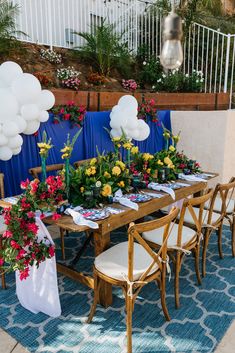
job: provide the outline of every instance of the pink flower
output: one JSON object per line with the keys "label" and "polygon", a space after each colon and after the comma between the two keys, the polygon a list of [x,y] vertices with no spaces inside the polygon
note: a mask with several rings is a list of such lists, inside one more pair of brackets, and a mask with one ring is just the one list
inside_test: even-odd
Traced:
{"label": "pink flower", "polygon": [[56,220],[55,221],[61,218],[61,215],[57,214],[59,213],[54,213],[52,216],[52,220]]}
{"label": "pink flower", "polygon": [[0,267],[3,266],[4,263],[4,259],[2,258],[0,258]]}
{"label": "pink flower", "polygon": [[26,252],[24,249],[20,249],[22,250],[19,250],[18,255],[16,257],[17,260],[21,260],[24,256]]}
{"label": "pink flower", "polygon": [[21,247],[15,240],[11,240],[10,244],[12,248],[17,249],[21,249]]}
{"label": "pink flower", "polygon": [[35,213],[31,211],[30,210],[27,214],[28,218],[34,218],[35,217]]}
{"label": "pink flower", "polygon": [[45,217],[45,214],[42,213],[40,216],[40,218],[42,221]]}
{"label": "pink flower", "polygon": [[20,271],[20,279],[21,281],[25,279],[29,276],[29,269],[27,266],[25,269]]}
{"label": "pink flower", "polygon": [[3,233],[2,237],[5,238],[9,238],[7,239],[12,238],[13,234],[11,231],[7,230]]}
{"label": "pink flower", "polygon": [[49,253],[50,257],[53,257],[55,254],[55,250],[54,246],[50,246],[49,249]]}
{"label": "pink flower", "polygon": [[63,114],[64,112],[64,108],[61,108],[60,110],[60,114]]}
{"label": "pink flower", "polygon": [[38,230],[38,226],[34,223],[29,223],[27,226],[28,231],[34,233],[36,235]]}
{"label": "pink flower", "polygon": [[65,114],[64,116],[64,120],[69,120],[71,115],[69,114]]}
{"label": "pink flower", "polygon": [[153,106],[155,105],[155,100],[154,99],[150,99],[149,102],[150,105]]}
{"label": "pink flower", "polygon": [[30,183],[29,179],[26,179],[26,181],[22,181],[20,185],[21,189],[26,189]]}

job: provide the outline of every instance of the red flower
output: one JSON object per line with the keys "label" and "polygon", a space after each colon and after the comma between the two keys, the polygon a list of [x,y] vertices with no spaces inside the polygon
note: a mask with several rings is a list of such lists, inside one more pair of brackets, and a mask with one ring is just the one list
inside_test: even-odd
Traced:
{"label": "red flower", "polygon": [[12,238],[13,235],[11,231],[7,230],[3,233],[2,237],[5,238]]}
{"label": "red flower", "polygon": [[55,250],[54,246],[50,246],[49,249],[49,253],[50,257],[53,257],[55,254]]}
{"label": "red flower", "polygon": [[61,218],[61,215],[57,214],[59,213],[54,213],[52,216],[52,220],[56,220],[55,221]]}
{"label": "red flower", "polygon": [[21,281],[25,279],[29,276],[29,267],[26,267],[24,270],[20,271],[20,279]]}
{"label": "red flower", "polygon": [[26,181],[22,181],[20,185],[21,189],[26,189],[30,183],[29,179],[26,179]]}
{"label": "red flower", "polygon": [[17,260],[19,260],[23,258],[26,253],[27,252],[23,249],[21,249],[20,251],[19,249],[18,255],[16,257]]}
{"label": "red flower", "polygon": [[21,249],[21,247],[15,240],[11,240],[10,244],[12,248],[17,249]]}
{"label": "red flower", "polygon": [[30,210],[27,214],[28,218],[34,218],[35,217],[35,213],[31,211]]}
{"label": "red flower", "polygon": [[55,119],[53,121],[54,124],[59,124],[59,120]]}
{"label": "red flower", "polygon": [[45,214],[43,212],[40,216],[40,218],[41,220],[45,218]]}
{"label": "red flower", "polygon": [[35,234],[36,236],[39,227],[34,223],[29,223],[27,226],[29,232],[31,232]]}
{"label": "red flower", "polygon": [[0,267],[3,266],[4,263],[4,259],[2,258],[0,258]]}
{"label": "red flower", "polygon": [[60,110],[60,114],[63,114],[64,112],[64,108],[61,108]]}
{"label": "red flower", "polygon": [[69,114],[65,114],[63,118],[65,119],[63,120],[69,120],[71,115]]}
{"label": "red flower", "polygon": [[67,105],[70,106],[74,106],[75,105],[74,101],[68,101]]}

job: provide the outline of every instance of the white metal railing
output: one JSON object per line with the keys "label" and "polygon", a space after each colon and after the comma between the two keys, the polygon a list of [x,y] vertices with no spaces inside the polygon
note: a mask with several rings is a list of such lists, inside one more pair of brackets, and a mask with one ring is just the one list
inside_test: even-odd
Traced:
{"label": "white metal railing", "polygon": [[[20,13],[16,19],[17,29],[27,34],[27,37],[22,34],[19,35],[19,39],[24,41],[46,45],[53,47],[73,48],[84,45],[84,41],[80,36],[74,35],[74,32],[86,32],[91,30],[92,24],[97,23],[103,19],[110,23],[115,24],[116,31],[120,33],[124,33],[123,40],[127,43],[130,50],[134,53],[143,45],[148,46],[148,56],[159,56],[162,44],[162,14],[156,6],[153,6],[154,0],[8,0],[20,6]],[[190,74],[193,70],[202,71],[205,79],[204,86],[204,92],[230,92],[230,109],[232,104],[234,81],[235,47],[235,35],[221,33],[219,30],[214,30],[198,23],[194,23],[189,30],[189,34],[184,41],[184,56],[183,71]]]}

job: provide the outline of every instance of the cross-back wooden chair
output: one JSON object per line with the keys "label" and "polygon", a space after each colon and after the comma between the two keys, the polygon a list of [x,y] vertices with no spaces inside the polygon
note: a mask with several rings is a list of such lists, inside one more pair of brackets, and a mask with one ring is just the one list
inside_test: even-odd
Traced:
{"label": "cross-back wooden chair", "polygon": [[[175,305],[178,309],[180,305],[179,282],[179,277],[184,255],[189,254],[193,251],[195,255],[195,270],[198,282],[198,284],[201,284],[201,280],[199,268],[200,245],[202,237],[202,227],[204,210],[204,206],[207,201],[211,199],[213,192],[214,191],[210,190],[206,192],[206,194],[198,197],[185,199],[182,206],[180,214],[178,218],[178,223],[174,225],[172,232],[168,239],[167,247],[167,251],[174,264],[175,274]],[[162,238],[157,229],[149,232],[144,232],[142,236],[151,247],[157,249],[162,246]],[[193,222],[195,229],[193,229],[184,225],[186,214],[189,214]]]}
{"label": "cross-back wooden chair", "polygon": [[[3,198],[4,198],[5,194],[4,189],[4,174],[2,173],[0,173],[0,197]],[[5,230],[4,222],[3,220],[3,216],[0,215],[0,234],[2,234]],[[1,276],[2,288],[5,289],[6,289],[6,285],[5,276],[4,272],[1,272],[0,270]],[[0,251],[2,248],[2,239],[0,235]]]}
{"label": "cross-back wooden chair", "polygon": [[[132,353],[132,317],[135,301],[137,296],[144,285],[152,281],[157,281],[161,292],[161,298],[162,308],[167,321],[171,320],[167,309],[165,297],[165,292],[166,270],[168,262],[167,251],[167,240],[171,230],[170,227],[172,223],[176,218],[180,210],[174,207],[169,215],[152,221],[137,224],[131,223],[128,230],[128,241],[120,243],[110,248],[96,257],[94,265],[94,301],[88,319],[88,324],[92,321],[98,301],[100,280],[105,281],[113,285],[121,287],[124,293],[126,303],[127,327],[127,352]],[[158,228],[163,238],[162,246],[156,254],[140,235],[142,232],[152,230]]]}
{"label": "cross-back wooden chair", "polygon": [[[54,164],[50,165],[47,165],[46,167],[46,171],[48,172],[55,171],[59,171],[63,169],[64,165],[65,164]],[[35,178],[39,179],[39,174],[43,173],[42,172],[42,167],[40,166],[36,167],[34,167],[29,169],[29,173]]]}
{"label": "cross-back wooden chair", "polygon": [[235,187],[235,179],[233,176],[227,184],[217,184],[214,190],[213,196],[210,204],[206,204],[205,208],[209,211],[207,225],[205,228],[204,237],[204,243],[202,259],[202,275],[205,276],[206,274],[206,255],[210,237],[214,229],[216,229],[218,234],[218,250],[220,258],[223,258],[222,244],[222,240],[223,224],[226,218],[230,224],[231,234],[232,256],[235,257],[235,203],[232,198],[234,193]]}
{"label": "cross-back wooden chair", "polygon": [[87,163],[91,161],[91,158],[87,159],[86,159],[74,162],[74,167],[76,168],[81,165]]}

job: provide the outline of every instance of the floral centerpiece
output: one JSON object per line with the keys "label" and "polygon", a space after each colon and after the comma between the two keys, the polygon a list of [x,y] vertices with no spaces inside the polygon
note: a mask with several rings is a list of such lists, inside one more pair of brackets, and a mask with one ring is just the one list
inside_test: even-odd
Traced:
{"label": "floral centerpiece", "polygon": [[50,176],[43,183],[36,179],[30,182],[28,179],[20,184],[24,192],[19,198],[18,202],[10,208],[4,209],[4,217],[7,230],[1,235],[3,243],[3,248],[0,252],[0,267],[5,271],[14,271],[18,270],[20,275],[21,280],[26,279],[29,275],[30,266],[34,264],[37,266],[47,258],[53,257],[55,251],[54,246],[47,241],[38,241],[37,236],[38,227],[36,223],[36,211],[41,210],[41,218],[45,217],[43,213],[46,209],[53,211],[53,220],[60,217],[55,211],[57,205],[64,200],[64,183],[60,176]]}
{"label": "floral centerpiece", "polygon": [[94,207],[104,202],[108,202],[110,197],[112,197],[117,190],[120,189],[125,193],[130,190],[130,178],[129,171],[125,164],[121,160],[117,159],[115,154],[109,153],[106,155],[100,155],[99,153],[97,158],[92,158],[90,162],[80,166],[72,171],[70,181],[70,202],[74,205],[82,205],[86,207]]}
{"label": "floral centerpiece", "polygon": [[200,165],[196,160],[193,160],[189,158],[182,152],[177,152],[175,156],[175,163],[178,173],[191,174],[202,173]]}
{"label": "floral centerpiece", "polygon": [[144,100],[140,105],[139,103],[138,112],[138,118],[147,121],[149,117],[150,118],[152,122],[158,122],[157,114],[156,103],[154,99],[149,99],[151,100]]}
{"label": "floral centerpiece", "polygon": [[134,179],[140,176],[143,181],[143,186],[147,186],[150,181],[153,180],[156,170],[156,166],[155,159],[153,155],[149,153],[140,153],[137,146],[133,146],[131,150],[131,157],[130,172],[133,176]]}
{"label": "floral centerpiece", "polygon": [[53,122],[56,124],[60,123],[62,121],[69,121],[71,125],[71,127],[76,126],[80,128],[84,125],[84,121],[86,113],[86,107],[82,106],[79,106],[75,105],[74,101],[68,101],[68,103],[64,105],[60,105],[55,107],[51,109],[50,113],[53,118]]}

